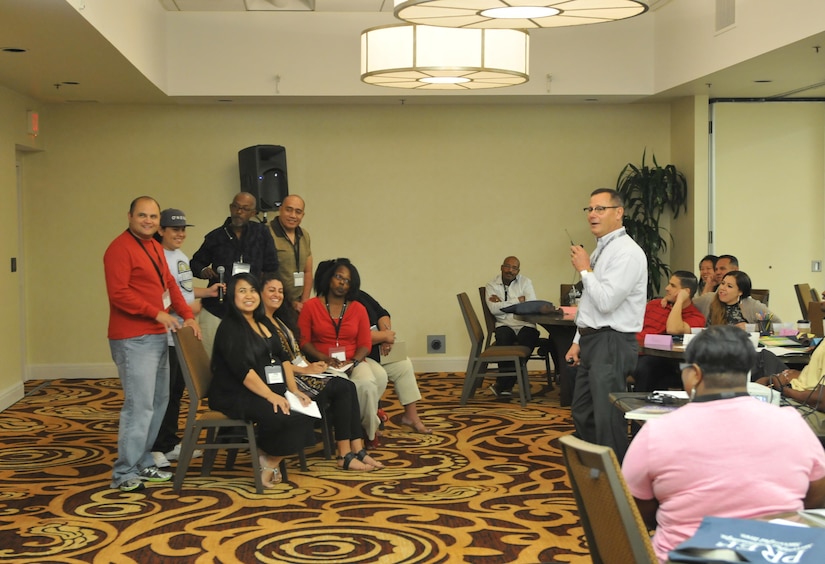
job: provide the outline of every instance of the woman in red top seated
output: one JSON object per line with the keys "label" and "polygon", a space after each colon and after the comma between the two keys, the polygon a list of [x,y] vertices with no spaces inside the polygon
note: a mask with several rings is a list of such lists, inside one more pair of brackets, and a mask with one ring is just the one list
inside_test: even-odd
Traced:
{"label": "woman in red top seated", "polygon": [[320,295],[305,302],[299,316],[300,342],[302,352],[311,360],[327,362],[332,368],[344,368],[356,387],[362,424],[368,441],[374,441],[379,427],[378,403],[389,382],[385,372],[373,372],[364,360],[372,348],[372,339],[367,311],[363,305],[354,300],[360,289],[360,277],[354,265],[337,261],[325,274],[319,284]]}

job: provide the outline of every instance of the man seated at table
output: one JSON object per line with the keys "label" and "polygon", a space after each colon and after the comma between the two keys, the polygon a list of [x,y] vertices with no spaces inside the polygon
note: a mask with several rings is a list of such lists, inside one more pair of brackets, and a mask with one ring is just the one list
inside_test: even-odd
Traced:
{"label": "man seated at table", "polygon": [[[676,271],[672,275],[666,288],[664,298],[651,300],[646,307],[643,329],[637,336],[641,351],[646,335],[679,335],[691,333],[691,328],[703,328],[707,320],[691,301],[698,288],[698,280],[691,271]],[[673,388],[681,388],[681,381],[678,359],[667,358],[645,355],[640,355],[636,368],[633,374],[635,391],[645,392]]]}
{"label": "man seated at table", "polygon": [[[539,333],[534,324],[516,319],[514,314],[501,311],[504,307],[537,299],[531,280],[520,274],[520,261],[514,255],[505,258],[500,268],[502,273],[486,284],[485,305],[496,319],[495,344],[504,346],[515,345],[525,346],[532,351],[538,345]],[[516,376],[503,376],[497,378],[496,383],[490,386],[490,392],[499,397],[512,397],[512,389],[516,382]],[[515,368],[511,363],[499,363],[500,370],[506,372],[514,372]]]}

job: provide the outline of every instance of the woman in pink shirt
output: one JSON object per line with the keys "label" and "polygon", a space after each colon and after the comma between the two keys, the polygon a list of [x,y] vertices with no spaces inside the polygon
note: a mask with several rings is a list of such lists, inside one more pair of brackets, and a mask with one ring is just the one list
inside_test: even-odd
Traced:
{"label": "woman in pink shirt", "polygon": [[780,408],[749,396],[747,392],[747,377],[756,355],[747,333],[734,326],[722,325],[708,328],[692,340],[687,349],[681,380],[693,401],[674,412],[646,423],[631,443],[621,469],[647,526],[657,528],[652,543],[660,560],[666,561],[670,550],[693,535],[705,516],[749,518],[822,506],[825,501],[825,451],[808,425],[793,407]]}

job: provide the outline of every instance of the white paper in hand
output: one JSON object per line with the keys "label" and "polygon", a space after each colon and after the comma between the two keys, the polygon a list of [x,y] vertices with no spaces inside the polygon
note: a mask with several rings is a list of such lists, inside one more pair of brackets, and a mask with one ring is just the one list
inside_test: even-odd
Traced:
{"label": "white paper in hand", "polygon": [[297,396],[291,392],[287,390],[285,396],[288,401],[290,406],[290,410],[316,418],[321,419],[321,414],[317,404],[315,401],[311,401],[309,405],[305,407]]}

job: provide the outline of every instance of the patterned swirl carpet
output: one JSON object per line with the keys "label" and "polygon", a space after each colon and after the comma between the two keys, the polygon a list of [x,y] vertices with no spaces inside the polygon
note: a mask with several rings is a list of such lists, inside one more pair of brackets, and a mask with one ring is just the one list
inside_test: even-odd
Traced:
{"label": "patterned swirl carpet", "polygon": [[[234,470],[224,470],[221,452],[211,477],[199,477],[200,459],[195,459],[179,496],[166,484],[151,485],[142,492],[128,494],[108,488],[116,449],[121,390],[117,379],[33,381],[26,384],[26,397],[0,415],[0,562],[29,563],[298,563],[489,563],[590,562],[556,438],[573,431],[568,409],[559,407],[557,391],[536,398],[522,409],[516,399],[503,403],[481,390],[466,407],[458,404],[463,374],[428,373],[418,375],[423,398],[418,407],[424,422],[435,430],[432,435],[415,434],[397,426],[403,411],[390,391],[383,402],[390,418],[381,447],[373,452],[388,468],[370,473],[344,472],[322,456],[320,447],[308,453],[309,472],[301,472],[296,459],[289,460],[289,481],[258,496],[255,491],[248,454],[241,452]],[[539,391],[539,380],[534,378],[533,392]]]}

